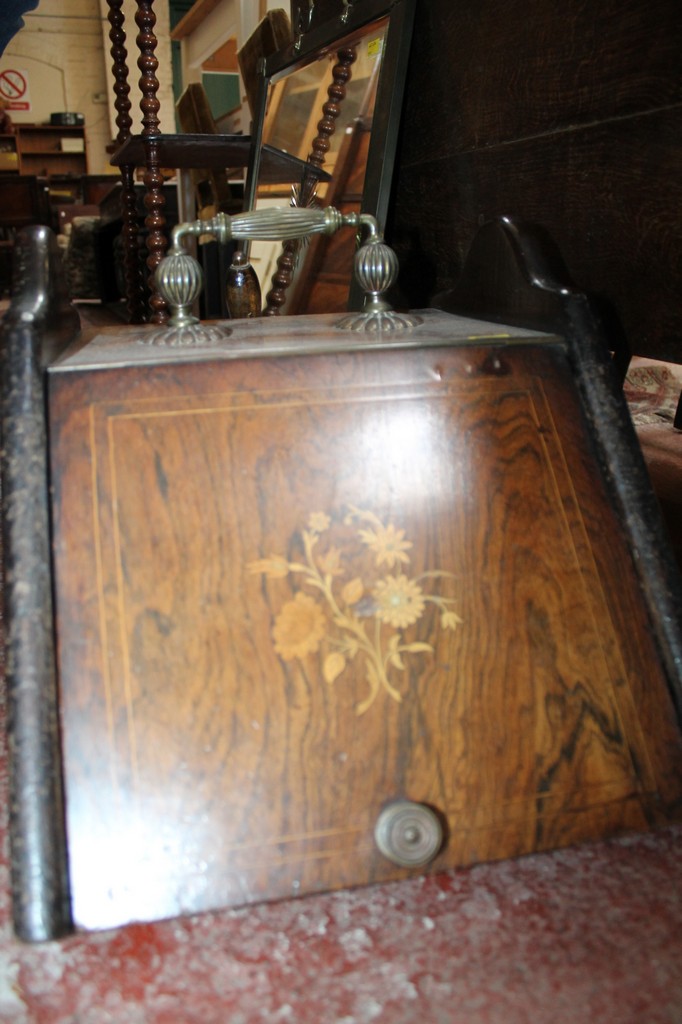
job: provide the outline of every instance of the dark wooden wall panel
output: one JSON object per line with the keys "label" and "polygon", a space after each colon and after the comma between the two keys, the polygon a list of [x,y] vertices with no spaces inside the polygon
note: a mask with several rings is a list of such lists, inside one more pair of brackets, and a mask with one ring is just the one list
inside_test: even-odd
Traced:
{"label": "dark wooden wall panel", "polygon": [[682,4],[677,0],[606,0],[600,5],[574,0],[560,6],[548,0],[525,3],[520,0],[470,0],[454,6],[449,0],[423,0],[418,6],[389,233],[401,259],[400,299],[418,307],[455,281],[479,223],[506,213],[544,226],[555,239],[577,284],[614,306],[636,351],[682,361],[682,90]]}

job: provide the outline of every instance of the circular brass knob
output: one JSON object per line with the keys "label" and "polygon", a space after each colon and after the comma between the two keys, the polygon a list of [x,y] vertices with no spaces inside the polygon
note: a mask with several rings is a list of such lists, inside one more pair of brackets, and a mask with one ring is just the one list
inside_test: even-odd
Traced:
{"label": "circular brass knob", "polygon": [[436,855],[442,846],[443,832],[441,824],[436,814],[428,806],[410,801],[398,801],[385,808],[379,815],[375,828],[375,840],[381,853],[394,864],[405,867],[418,867],[429,863]]}

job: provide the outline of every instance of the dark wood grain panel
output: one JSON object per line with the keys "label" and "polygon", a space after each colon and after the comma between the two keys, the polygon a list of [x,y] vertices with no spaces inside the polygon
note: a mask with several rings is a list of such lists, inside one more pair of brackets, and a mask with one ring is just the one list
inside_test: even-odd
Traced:
{"label": "dark wood grain panel", "polygon": [[681,251],[677,226],[682,219],[680,168],[682,7],[674,0],[591,3],[574,0],[560,6],[541,0],[533,5],[486,0],[477,5],[458,5],[438,0],[419,4],[408,78],[388,238],[401,251],[402,291],[396,298],[417,307],[454,282],[476,229],[485,218],[498,215],[525,218],[552,233],[579,288],[591,290],[620,317],[635,353],[680,361],[682,357],[682,323],[679,310]]}
{"label": "dark wood grain panel", "polygon": [[431,0],[419,4],[406,89],[404,123],[408,126],[401,158],[407,165],[525,137],[531,137],[670,106],[682,101],[679,54],[682,49],[682,10],[676,0],[631,0],[594,4],[586,0],[570,0],[559,7],[550,0],[539,0],[530,7],[521,1],[484,0],[478,4],[455,5],[446,0]]}
{"label": "dark wood grain panel", "polygon": [[682,240],[673,211],[682,210],[682,154],[677,142],[682,131],[682,107],[500,147],[493,147],[399,171],[399,193],[391,236],[400,257],[402,300],[417,307],[428,303],[429,296],[454,284],[480,222],[507,214],[544,227],[557,243],[576,283],[616,309],[634,351],[677,361],[682,357],[682,342],[678,299],[682,261]]}
{"label": "dark wood grain panel", "polygon": [[[680,743],[618,522],[603,496],[558,349],[442,350],[259,361],[256,387],[253,361],[65,374],[53,382],[56,574],[68,821],[75,915],[81,925],[95,926],[400,876],[372,844],[373,823],[387,801],[404,796],[436,807],[447,821],[448,841],[433,868],[520,853],[645,824],[654,806],[671,811],[680,794]],[[615,557],[594,557],[595,539],[610,530]],[[655,745],[639,723],[640,704],[646,705],[643,721],[657,728]],[[564,415],[572,416],[569,447],[558,429]]]}

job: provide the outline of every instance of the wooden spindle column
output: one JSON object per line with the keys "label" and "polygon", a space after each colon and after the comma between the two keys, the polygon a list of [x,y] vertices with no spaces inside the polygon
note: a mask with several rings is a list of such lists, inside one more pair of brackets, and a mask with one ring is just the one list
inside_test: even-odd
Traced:
{"label": "wooden spindle column", "polygon": [[150,298],[151,322],[164,323],[168,318],[167,305],[156,292],[153,283],[153,275],[167,248],[167,239],[163,230],[166,222],[163,211],[165,200],[162,189],[163,179],[161,174],[157,145],[149,139],[159,133],[159,120],[158,113],[160,105],[157,95],[159,84],[156,74],[158,63],[155,53],[157,41],[154,31],[156,17],[153,8],[153,0],[139,0],[135,19],[140,31],[137,37],[139,55],[137,63],[141,74],[139,83],[142,96],[140,103],[143,127],[142,136],[145,140],[146,164],[144,179],[146,190],[145,196],[147,239]]}
{"label": "wooden spindle column", "polygon": [[[122,183],[121,211],[124,260],[124,273],[126,284],[127,307],[130,323],[141,323],[144,319],[144,293],[138,258],[138,236],[134,182],[134,168],[128,164],[120,168]],[[122,8],[123,0],[108,0],[108,19],[110,26],[109,37],[111,44],[112,69],[113,73],[117,132],[116,143],[119,147],[130,137],[132,125],[130,113],[131,103],[129,98],[130,88],[128,77],[126,38]]]}

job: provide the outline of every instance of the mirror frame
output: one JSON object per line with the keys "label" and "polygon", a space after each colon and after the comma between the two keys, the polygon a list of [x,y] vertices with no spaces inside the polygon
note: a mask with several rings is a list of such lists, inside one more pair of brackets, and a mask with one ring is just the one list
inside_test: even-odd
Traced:
{"label": "mirror frame", "polygon": [[[246,176],[244,210],[255,210],[261,157],[263,131],[269,86],[298,69],[343,47],[344,42],[375,21],[388,17],[378,81],[360,212],[373,215],[377,220],[380,232],[384,231],[388,210],[414,19],[416,0],[362,0],[339,10],[337,17],[326,20],[262,62],[258,105],[252,129],[250,157]],[[349,281],[348,310],[361,309],[363,296],[356,281]]]}

